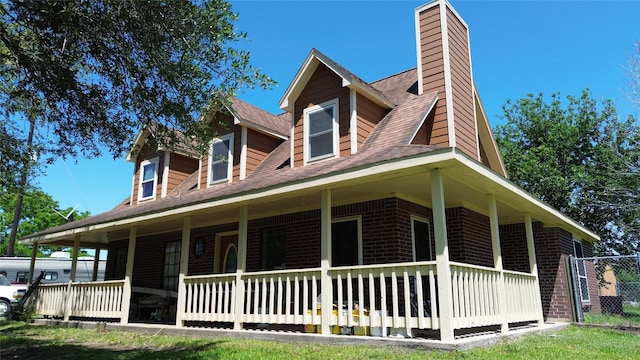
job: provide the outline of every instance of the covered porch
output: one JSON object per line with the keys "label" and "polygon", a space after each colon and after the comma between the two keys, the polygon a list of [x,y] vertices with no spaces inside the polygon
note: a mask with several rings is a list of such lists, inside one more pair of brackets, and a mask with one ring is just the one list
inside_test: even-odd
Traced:
{"label": "covered porch", "polygon": [[[144,236],[174,232],[180,233],[180,258],[176,292],[167,297],[174,297],[170,325],[176,328],[283,329],[326,335],[400,336],[429,338],[448,342],[471,333],[499,332],[503,334],[522,324],[542,325],[544,321],[536,263],[533,222],[560,225],[574,232],[582,231],[577,224],[533,198],[490,170],[452,149],[356,169],[348,172],[313,178],[300,182],[197,203],[191,205],[42,236],[33,242],[70,245],[93,244],[104,247],[113,241],[127,240],[126,270],[122,279],[101,282],[48,285],[38,289],[35,311],[42,316],[128,324],[132,318],[132,295],[138,286],[133,281],[138,240]],[[332,224],[336,207],[392,196],[430,210],[434,253],[429,261],[416,259],[414,238],[414,253],[399,261],[363,261],[361,242],[358,265],[339,266],[332,263]],[[260,271],[247,266],[248,241],[252,220],[311,210],[320,212],[318,224],[320,243],[318,266],[290,267]],[[491,266],[475,264],[471,261],[453,261],[450,246],[452,229],[448,229],[447,210],[458,207],[469,209],[489,219]],[[212,260],[209,273],[195,274],[190,270],[194,231],[211,225],[237,223],[237,264],[234,273],[222,273],[219,254]],[[521,271],[505,269],[502,258],[514,255],[502,251],[500,225],[517,224],[524,226],[524,247],[518,250],[518,259],[529,259]],[[394,222],[379,234],[370,236],[385,240],[390,249],[394,244]],[[465,233],[463,241],[473,243],[474,239]],[[221,240],[216,237],[216,249]]]}

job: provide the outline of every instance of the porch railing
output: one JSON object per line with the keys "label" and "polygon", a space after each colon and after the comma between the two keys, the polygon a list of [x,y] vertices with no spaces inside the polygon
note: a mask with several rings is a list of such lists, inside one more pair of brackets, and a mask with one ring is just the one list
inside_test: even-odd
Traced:
{"label": "porch railing", "polygon": [[[331,268],[328,272],[331,284],[322,285],[320,268],[246,273],[242,275],[244,301],[241,309],[236,309],[237,274],[220,274],[185,277],[185,299],[182,317],[182,321],[233,322],[279,325],[303,324],[312,327],[322,325],[322,311],[331,311],[330,326],[334,329],[344,327],[357,327],[385,329],[440,329],[439,309],[443,306],[451,306],[453,310],[453,327],[459,329],[501,324],[505,319],[511,323],[537,320],[541,316],[539,289],[534,275],[510,271],[500,272],[491,268],[459,263],[451,263],[452,305],[438,304],[438,278],[435,262],[426,262],[370,265]],[[44,285],[38,291],[35,311],[44,316],[68,316],[97,318],[121,318],[122,314],[122,298],[124,281]],[[319,306],[322,291],[332,292],[333,309],[323,309]],[[505,300],[505,315],[500,312],[499,287],[504,278]]]}
{"label": "porch railing", "polygon": [[63,284],[50,284],[40,285],[37,291],[35,299],[35,311],[42,316],[51,317],[61,317],[66,315],[74,317],[95,318],[97,319],[118,318],[122,317],[122,298],[124,287],[124,280],[116,280],[114,281],[88,282],[82,282]]}

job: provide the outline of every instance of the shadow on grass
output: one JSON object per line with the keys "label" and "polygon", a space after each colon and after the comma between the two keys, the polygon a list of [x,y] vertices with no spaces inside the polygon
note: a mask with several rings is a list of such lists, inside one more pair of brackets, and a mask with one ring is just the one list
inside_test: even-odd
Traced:
{"label": "shadow on grass", "polygon": [[[92,360],[113,359],[170,359],[174,360],[181,359],[198,359],[211,358],[211,354],[222,352],[221,346],[227,340],[213,340],[198,345],[188,341],[175,343],[169,346],[141,347],[134,345],[110,345],[106,343],[84,343],[69,341],[57,341],[53,339],[36,339],[24,332],[30,328],[30,324],[21,326],[13,326],[9,329],[0,330],[0,359],[23,359],[36,360],[69,359],[88,359]],[[204,358],[203,354],[210,354]]]}

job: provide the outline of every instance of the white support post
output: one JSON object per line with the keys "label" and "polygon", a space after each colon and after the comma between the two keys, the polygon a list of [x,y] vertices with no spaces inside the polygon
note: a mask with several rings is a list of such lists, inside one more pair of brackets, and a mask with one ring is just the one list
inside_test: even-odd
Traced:
{"label": "white support post", "polygon": [[441,169],[435,169],[430,172],[431,182],[432,206],[435,243],[436,247],[436,267],[437,273],[439,316],[440,314],[440,332],[442,341],[454,341],[454,323],[453,302],[451,272],[449,260],[448,243],[443,182]]}
{"label": "white support post", "polygon": [[531,214],[527,211],[524,215],[525,221],[525,227],[527,242],[529,259],[530,271],[533,276],[535,276],[535,285],[537,296],[540,301],[538,302],[539,306],[538,317],[538,324],[543,326],[544,322],[544,318],[541,299],[538,272],[537,265],[537,261],[535,251],[534,239]]}
{"label": "white support post", "polygon": [[234,311],[234,330],[241,330],[243,327],[244,303],[245,288],[244,284],[243,275],[245,271],[246,265],[247,242],[248,226],[248,205],[244,205],[240,207],[239,218],[238,247],[236,278],[235,300]]}
{"label": "white support post", "polygon": [[136,246],[137,228],[132,226],[130,229],[127,259],[122,301],[121,318],[121,324],[128,324],[129,318],[130,305],[132,293],[132,285],[131,281],[132,277],[134,262],[135,250]]}
{"label": "white support post", "polygon": [[29,286],[33,283],[35,267],[35,263],[37,256],[38,247],[38,243],[34,242],[32,250],[30,265],[28,283],[27,285]]}
{"label": "white support post", "polygon": [[331,265],[331,240],[332,242],[331,233],[331,190],[327,189],[322,192],[321,207],[321,306],[322,310],[321,319],[321,334],[326,335],[331,334],[331,323],[333,303],[333,296],[332,292],[333,288],[332,281],[329,272]]}
{"label": "white support post", "polygon": [[188,273],[189,252],[190,246],[191,222],[191,217],[188,216],[183,219],[183,224],[181,246],[180,268],[179,273],[178,290],[178,294],[176,308],[176,328],[183,328],[183,322],[186,298],[186,287],[184,282],[184,278]]}
{"label": "white support post", "polygon": [[504,333],[508,332],[508,321],[506,303],[506,290],[502,259],[498,216],[496,199],[494,194],[488,194],[488,204],[490,225],[494,263],[494,267],[499,273],[498,290],[497,288],[498,295],[499,311],[501,322],[501,332]]}
{"label": "white support post", "polygon": [[71,270],[70,279],[71,282],[75,282],[76,276],[77,266],[77,262],[80,246],[80,236],[76,235],[74,239],[73,253],[72,258]]}

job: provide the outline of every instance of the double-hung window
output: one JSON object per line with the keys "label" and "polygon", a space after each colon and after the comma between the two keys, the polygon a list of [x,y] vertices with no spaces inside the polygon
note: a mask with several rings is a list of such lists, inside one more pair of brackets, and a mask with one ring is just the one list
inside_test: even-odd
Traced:
{"label": "double-hung window", "polygon": [[310,107],[304,110],[304,122],[305,126],[304,133],[304,142],[305,161],[310,162],[338,156],[339,147],[338,122],[338,98],[324,103]]}
{"label": "double-hung window", "polygon": [[214,140],[212,144],[209,159],[209,184],[213,184],[221,182],[227,182],[231,180],[233,165],[233,133],[222,136]]}
{"label": "double-hung window", "polygon": [[156,189],[158,176],[157,177],[158,167],[158,158],[154,158],[149,160],[146,160],[140,163],[140,175],[139,196],[139,200],[146,200],[155,198]]}

